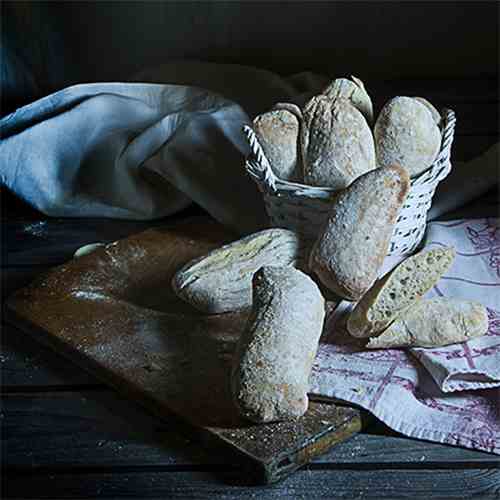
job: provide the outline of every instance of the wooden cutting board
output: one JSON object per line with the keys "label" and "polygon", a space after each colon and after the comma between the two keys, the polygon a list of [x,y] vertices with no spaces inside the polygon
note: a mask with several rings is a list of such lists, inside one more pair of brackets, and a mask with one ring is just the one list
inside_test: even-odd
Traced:
{"label": "wooden cutting board", "polygon": [[322,402],[312,402],[306,415],[296,421],[261,425],[250,424],[240,419],[230,401],[229,376],[233,348],[246,320],[247,312],[206,316],[177,299],[171,290],[170,281],[176,270],[186,262],[236,238],[218,224],[202,216],[167,227],[151,229],[137,235],[106,245],[85,256],[55,268],[12,296],[7,304],[7,314],[18,326],[159,416],[174,413],[189,422],[190,428],[202,433],[212,445],[223,443],[238,453],[242,467],[258,482],[275,482],[333,445],[361,429],[361,416],[358,410]]}

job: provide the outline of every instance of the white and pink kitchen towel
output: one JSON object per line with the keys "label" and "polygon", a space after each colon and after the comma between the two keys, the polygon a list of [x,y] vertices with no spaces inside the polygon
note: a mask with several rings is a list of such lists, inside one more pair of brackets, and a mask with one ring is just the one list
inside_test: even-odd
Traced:
{"label": "white and pink kitchen towel", "polygon": [[500,218],[484,218],[429,223],[425,247],[454,245],[457,254],[454,264],[427,296],[444,296],[479,301],[488,308],[489,328],[486,336],[463,343],[432,349],[423,348],[371,350],[362,348],[358,340],[348,336],[342,326],[342,318],[350,306],[343,302],[329,318],[315,363],[311,381],[313,394],[345,400],[363,407],[393,429],[407,436],[488,451],[500,454]]}

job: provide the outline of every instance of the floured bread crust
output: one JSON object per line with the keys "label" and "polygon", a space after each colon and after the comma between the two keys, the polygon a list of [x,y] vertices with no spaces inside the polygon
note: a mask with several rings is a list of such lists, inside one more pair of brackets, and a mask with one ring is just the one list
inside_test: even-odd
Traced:
{"label": "floured bread crust", "polygon": [[371,348],[416,347],[438,347],[466,341],[484,335],[488,328],[488,318],[486,309],[483,305],[471,301],[450,299],[441,297],[432,299],[424,299],[418,302],[401,317],[386,329],[381,335],[370,340],[366,347]]}
{"label": "floured bread crust", "polygon": [[253,281],[253,294],[254,298],[252,311],[238,345],[233,367],[231,384],[234,401],[242,416],[255,422],[268,422],[301,417],[308,408],[308,382],[323,326],[325,311],[325,302],[317,286],[307,275],[291,267],[273,267],[267,266],[260,269],[255,275]]}
{"label": "floured bread crust", "polygon": [[325,286],[338,295],[348,300],[358,301],[372,284],[377,277],[379,269],[387,253],[395,222],[409,190],[410,181],[406,170],[398,166],[392,166],[374,170],[360,177],[347,188],[339,193],[334,200],[326,223],[311,251],[309,259],[309,266]]}

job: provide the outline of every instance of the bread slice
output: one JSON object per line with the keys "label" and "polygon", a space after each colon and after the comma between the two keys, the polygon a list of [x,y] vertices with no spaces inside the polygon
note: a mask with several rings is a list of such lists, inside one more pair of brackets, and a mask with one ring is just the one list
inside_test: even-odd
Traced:
{"label": "bread slice", "polygon": [[385,258],[398,214],[406,198],[410,184],[407,172],[398,165],[374,170],[365,174],[357,179],[346,189],[340,192],[334,199],[325,224],[310,253],[309,266],[325,286],[340,297],[354,301],[359,300],[377,278],[380,266]]}
{"label": "bread slice", "polygon": [[418,302],[396,321],[389,326],[381,335],[370,340],[366,347],[370,348],[419,347],[438,347],[466,341],[484,335],[488,328],[488,318],[486,308],[482,305],[476,302],[439,297],[432,299],[424,299]]}
{"label": "bread slice", "polygon": [[356,337],[370,337],[376,335],[382,331],[401,314],[418,300],[438,282],[441,277],[451,265],[455,256],[455,250],[451,247],[440,247],[429,250],[424,250],[405,260],[389,273],[377,281],[374,285],[362,298],[358,303],[351,314],[347,323],[347,327],[350,334]]}

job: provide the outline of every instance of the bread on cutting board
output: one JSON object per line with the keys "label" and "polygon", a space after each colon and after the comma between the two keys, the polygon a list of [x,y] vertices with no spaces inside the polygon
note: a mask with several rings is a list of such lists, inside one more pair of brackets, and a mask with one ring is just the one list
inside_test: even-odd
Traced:
{"label": "bread on cutting board", "polygon": [[253,294],[254,298],[252,311],[238,344],[233,366],[231,382],[233,399],[242,416],[252,421],[261,423],[300,417],[305,413],[308,407],[308,398],[309,378],[322,330],[325,313],[325,302],[318,288],[311,278],[300,271],[291,267],[275,267],[267,266],[261,268],[253,277]]}

